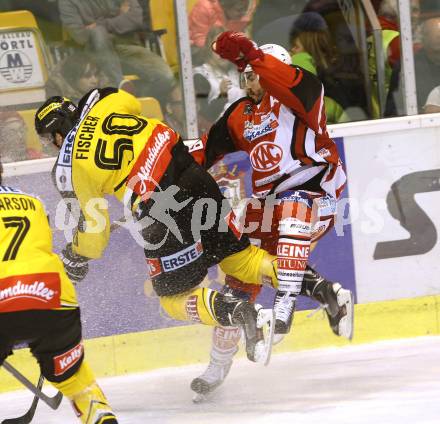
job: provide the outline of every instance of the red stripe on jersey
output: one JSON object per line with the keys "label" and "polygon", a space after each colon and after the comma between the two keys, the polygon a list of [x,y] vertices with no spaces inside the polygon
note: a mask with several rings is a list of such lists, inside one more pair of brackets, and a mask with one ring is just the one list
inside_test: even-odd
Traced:
{"label": "red stripe on jersey", "polygon": [[42,273],[12,276],[0,279],[0,313],[30,310],[48,310],[60,307],[61,282],[59,273],[54,272],[50,273]]}
{"label": "red stripe on jersey", "polygon": [[178,140],[177,134],[170,128],[164,125],[158,124],[154,129],[147,143],[134,164],[129,176],[127,185],[146,202],[149,199],[161,180],[172,158],[171,150]]}
{"label": "red stripe on jersey", "polygon": [[336,198],[339,198],[343,191],[345,187],[345,184],[344,184],[336,190]]}
{"label": "red stripe on jersey", "polygon": [[293,87],[299,84],[301,81],[303,77],[303,73],[300,68],[296,68],[296,74],[295,78],[292,83],[292,87]]}

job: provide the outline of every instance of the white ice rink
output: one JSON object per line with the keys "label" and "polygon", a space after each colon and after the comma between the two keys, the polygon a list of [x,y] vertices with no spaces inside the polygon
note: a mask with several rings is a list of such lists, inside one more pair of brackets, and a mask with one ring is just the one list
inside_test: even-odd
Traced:
{"label": "white ice rink", "polygon": [[[169,423],[200,424],[266,423],[295,424],[440,424],[440,337],[422,337],[415,339],[383,342],[366,345],[308,351],[273,356],[271,363],[267,369],[242,359],[236,361],[227,380],[210,401],[201,405],[191,403],[190,380],[205,368],[201,365],[163,370],[147,373],[99,380],[101,385],[111,402],[122,424],[165,424]],[[29,407],[32,396],[25,391],[0,395],[0,419],[21,415]],[[64,424],[77,422],[68,403],[64,400],[58,411],[52,411],[45,404],[40,404],[33,422],[39,424]]]}

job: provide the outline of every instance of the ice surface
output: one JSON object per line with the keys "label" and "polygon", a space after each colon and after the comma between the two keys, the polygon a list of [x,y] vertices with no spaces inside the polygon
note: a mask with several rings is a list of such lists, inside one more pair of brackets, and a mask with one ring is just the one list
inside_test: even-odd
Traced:
{"label": "ice surface", "polygon": [[[273,356],[270,365],[266,368],[241,359],[236,361],[227,380],[210,401],[197,406],[191,402],[192,394],[189,388],[191,380],[204,370],[205,365],[171,368],[147,373],[103,379],[100,383],[111,402],[122,424],[169,424],[173,423],[194,424],[272,423],[289,424],[431,424],[440,423],[440,338],[433,336],[363,345],[307,351]],[[23,414],[30,405],[32,396],[29,392],[22,391],[0,395],[0,419]],[[33,422],[39,424],[77,423],[68,402],[64,400],[58,411],[52,411],[45,404],[40,404]]]}

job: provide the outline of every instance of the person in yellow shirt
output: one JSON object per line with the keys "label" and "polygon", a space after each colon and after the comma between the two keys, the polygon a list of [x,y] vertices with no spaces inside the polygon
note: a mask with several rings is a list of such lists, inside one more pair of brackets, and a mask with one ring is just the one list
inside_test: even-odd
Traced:
{"label": "person in yellow shirt", "polygon": [[37,198],[14,188],[2,185],[2,168],[0,163],[0,366],[11,353],[14,345],[20,342],[27,342],[32,353],[38,361],[42,375],[71,401],[74,409],[83,424],[116,424],[117,420],[107,400],[99,387],[89,366],[85,360],[80,317],[80,312],[74,287],[65,272],[62,261],[52,250],[52,235],[43,203]]}
{"label": "person in yellow shirt", "polygon": [[51,137],[61,150],[52,174],[61,196],[69,199],[72,211],[79,210],[78,225],[72,241],[63,251],[63,261],[67,272],[74,281],[81,281],[87,274],[89,260],[100,258],[108,243],[110,230],[109,217],[104,199],[104,195],[113,195],[126,206],[126,218],[130,221],[134,215],[140,233],[132,230],[132,235],[143,246],[153,288],[160,298],[161,306],[172,318],[211,325],[240,326],[245,332],[247,357],[252,361],[265,362],[270,351],[269,340],[264,338],[263,327],[273,319],[272,312],[244,301],[208,288],[199,287],[209,267],[218,263],[224,272],[251,284],[259,284],[269,280],[276,285],[273,262],[274,258],[265,251],[251,245],[247,236],[241,233],[229,204],[222,195],[215,181],[193,158],[178,133],[160,121],[143,117],[139,101],[129,93],[112,88],[94,90],[83,97],[77,106],[67,99],[58,96],[48,99],[36,112],[35,122],[37,133]]}

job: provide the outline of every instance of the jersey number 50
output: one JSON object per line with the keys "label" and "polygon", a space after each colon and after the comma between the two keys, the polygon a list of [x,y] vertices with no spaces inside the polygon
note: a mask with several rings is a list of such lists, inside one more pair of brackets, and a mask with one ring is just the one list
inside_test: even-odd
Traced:
{"label": "jersey number 50", "polygon": [[[113,145],[113,151],[111,156],[107,156],[106,153],[108,142],[100,138],[98,141],[95,153],[95,163],[99,168],[109,170],[117,170],[121,168],[124,152],[127,151],[133,153],[133,142],[131,138],[125,138],[123,137],[116,140]],[[102,130],[104,134],[113,135],[123,135],[131,137],[139,133],[147,126],[148,122],[138,116],[115,113],[111,113],[104,121],[102,125]]]}

